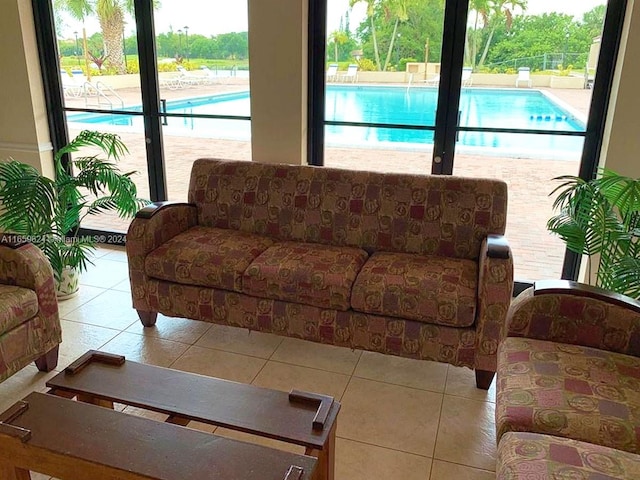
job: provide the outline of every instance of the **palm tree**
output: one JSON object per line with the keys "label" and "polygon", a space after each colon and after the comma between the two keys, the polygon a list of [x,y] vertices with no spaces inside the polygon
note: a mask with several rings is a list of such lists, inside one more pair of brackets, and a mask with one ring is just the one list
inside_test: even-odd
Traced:
{"label": "palm tree", "polygon": [[500,23],[505,22],[506,24],[507,30],[510,30],[513,18],[513,11],[516,7],[520,7],[523,11],[526,10],[527,4],[527,0],[503,0],[485,1],[481,0],[481,3],[489,7],[488,20],[485,24],[484,28],[490,26],[489,34],[485,43],[482,55],[478,63],[479,67],[483,65],[486,59],[496,28]]}
{"label": "palm tree", "polygon": [[351,8],[356,4],[363,1],[367,3],[367,9],[366,13],[370,21],[372,39],[374,50],[374,59],[378,70],[382,70],[380,60],[377,38],[375,26],[374,22],[374,18],[376,7],[378,0],[349,0],[349,4]]}
{"label": "palm tree", "polygon": [[[102,32],[105,51],[105,61],[120,74],[126,73],[126,66],[124,62],[124,53],[123,34],[125,13],[134,14],[133,0],[58,0],[54,3],[56,8],[67,12],[75,19],[83,22],[88,16],[96,14],[98,18]],[[83,27],[84,43],[86,52],[86,34]],[[158,6],[158,2],[154,1],[154,6]]]}
{"label": "palm tree", "polygon": [[395,18],[394,26],[389,45],[384,65],[383,71],[386,71],[389,65],[394,44],[396,37],[398,24],[401,22],[406,22],[408,19],[408,7],[412,0],[387,0],[383,7],[387,21],[394,16]]}
{"label": "palm tree", "polygon": [[329,36],[329,41],[332,41],[334,44],[334,61],[337,62],[338,60],[338,49],[339,45],[344,45],[349,39],[348,35],[345,31],[339,30],[334,30]]}

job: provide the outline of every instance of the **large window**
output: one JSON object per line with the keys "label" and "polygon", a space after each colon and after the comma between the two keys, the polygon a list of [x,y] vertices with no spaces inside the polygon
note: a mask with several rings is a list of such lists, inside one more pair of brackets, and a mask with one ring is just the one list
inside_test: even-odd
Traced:
{"label": "large window", "polygon": [[[326,21],[324,113],[324,143],[318,147],[323,165],[397,172],[431,173],[498,178],[508,182],[510,192],[507,235],[513,249],[516,279],[525,282],[545,278],[559,278],[564,270],[565,245],[546,231],[546,220],[551,217],[553,199],[549,195],[559,183],[552,178],[564,175],[592,174],[599,147],[597,142],[584,142],[588,138],[598,138],[607,97],[615,42],[620,30],[619,18],[626,2],[618,0],[593,0],[577,2],[551,2],[544,0],[485,2],[470,0],[424,0],[405,2],[327,0]],[[597,64],[602,43],[608,44],[603,69]],[[610,9],[609,29],[603,29]]]}
{"label": "large window", "polygon": [[[119,133],[130,150],[121,166],[124,171],[138,171],[135,179],[141,196],[155,200],[186,200],[191,165],[195,158],[206,156],[250,160],[250,125],[247,3],[243,2],[228,3],[221,0],[164,0],[160,2],[145,0],[110,2],[112,8],[98,9],[100,1],[80,2],[36,2],[36,9],[50,9],[57,43],[46,43],[48,51],[42,53],[51,59],[57,59],[64,116],[69,139],[84,128]],[[82,222],[84,228],[117,231],[125,231],[129,223],[111,215],[99,215]]]}

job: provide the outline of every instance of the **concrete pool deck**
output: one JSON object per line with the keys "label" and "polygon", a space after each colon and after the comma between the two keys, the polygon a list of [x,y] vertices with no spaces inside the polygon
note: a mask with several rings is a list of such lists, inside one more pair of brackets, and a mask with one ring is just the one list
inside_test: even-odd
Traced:
{"label": "concrete pool deck", "polygon": [[[516,158],[503,156],[498,148],[492,155],[457,154],[454,175],[500,178],[508,183],[510,195],[507,228],[507,236],[513,249],[516,280],[533,280],[547,278],[559,278],[564,254],[564,243],[546,232],[546,222],[551,215],[553,198],[548,196],[557,184],[550,179],[562,175],[577,175],[580,158],[579,152],[574,160]],[[251,160],[251,147],[249,142],[184,136],[164,133],[163,137],[166,156],[166,167],[169,199],[185,201],[192,161],[201,157],[210,157],[243,160]],[[325,165],[330,167],[364,169],[386,172],[431,173],[432,146],[426,145],[424,149],[409,151],[393,149],[342,148],[326,147],[325,152]],[[122,163],[122,170],[138,170],[137,182],[142,197],[149,198],[144,137],[142,133],[126,131],[121,134],[131,153]],[[175,90],[161,89],[162,97],[169,100],[227,92],[248,90],[248,80],[237,78],[222,84],[193,86]],[[543,89],[585,116],[588,114],[592,90]],[[88,220],[82,225],[92,228],[125,231],[129,222],[121,220],[113,215],[102,215]],[[118,93],[128,105],[140,105],[140,92],[136,89],[119,89]],[[66,106],[84,108],[84,99],[66,98]],[[78,132],[70,130],[70,136]]]}

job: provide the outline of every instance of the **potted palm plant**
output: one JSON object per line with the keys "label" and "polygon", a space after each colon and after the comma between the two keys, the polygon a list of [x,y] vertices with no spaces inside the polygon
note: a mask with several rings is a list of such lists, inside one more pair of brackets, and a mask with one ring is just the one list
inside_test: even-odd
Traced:
{"label": "potted palm plant", "polygon": [[[78,274],[86,269],[97,242],[95,237],[77,235],[83,219],[90,215],[114,211],[122,218],[130,218],[148,202],[137,197],[136,187],[131,177],[137,172],[120,173],[117,163],[128,150],[118,135],[85,130],[68,144],[54,154],[55,180],[44,176],[31,166],[12,159],[0,164],[0,204],[2,208],[0,215],[0,229],[24,238],[38,246],[45,254],[52,266],[60,297],[69,296],[78,290]],[[66,169],[62,159],[68,154],[70,158],[70,163]],[[79,154],[81,150],[86,151],[86,155]]]}
{"label": "potted palm plant", "polygon": [[562,176],[555,179],[563,182],[550,195],[557,194],[553,208],[559,212],[549,220],[547,226],[549,230],[560,237],[566,244],[569,250],[587,257],[587,277],[593,279],[592,272],[596,269],[594,285],[636,298],[640,298],[640,180],[623,176],[609,170],[603,170],[599,177],[588,181],[572,176]]}

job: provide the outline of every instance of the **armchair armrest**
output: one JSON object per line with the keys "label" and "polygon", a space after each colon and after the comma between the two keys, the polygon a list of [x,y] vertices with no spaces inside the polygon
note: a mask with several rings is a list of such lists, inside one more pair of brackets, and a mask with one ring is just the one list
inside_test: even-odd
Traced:
{"label": "armchair armrest", "polygon": [[54,322],[58,322],[58,307],[53,272],[49,262],[41,250],[31,243],[19,240],[15,242],[0,242],[0,283],[19,286],[35,291],[38,300],[39,314],[45,321],[50,319]]}
{"label": "armchair armrest", "polygon": [[524,291],[512,302],[507,319],[507,336],[517,336],[595,348],[629,355],[640,356],[640,303],[630,298],[594,287],[567,281],[543,281]]}
{"label": "armchair armrest", "polygon": [[636,313],[640,314],[640,302],[630,297],[623,295],[594,286],[566,280],[545,280],[543,281],[538,281],[534,283],[534,296],[542,295],[555,294],[571,295],[590,298],[615,305],[632,310]]}
{"label": "armchair armrest", "polygon": [[156,213],[160,212],[164,209],[180,206],[194,206],[194,204],[165,201],[163,202],[154,202],[146,206],[140,210],[136,213],[135,218],[148,219],[152,218]]}
{"label": "armchair armrest", "polygon": [[475,363],[476,369],[495,373],[497,364],[497,351],[499,343],[506,329],[506,319],[513,292],[513,259],[509,245],[505,237],[501,235],[489,235],[481,247],[479,259],[478,294],[478,304],[476,324]]}

